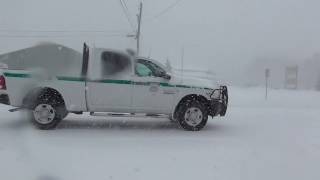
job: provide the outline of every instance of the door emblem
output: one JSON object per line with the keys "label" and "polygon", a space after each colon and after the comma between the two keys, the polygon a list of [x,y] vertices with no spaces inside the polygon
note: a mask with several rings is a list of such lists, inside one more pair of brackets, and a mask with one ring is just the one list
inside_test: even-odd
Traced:
{"label": "door emblem", "polygon": [[157,86],[151,86],[149,90],[151,92],[155,92],[159,91],[159,87]]}

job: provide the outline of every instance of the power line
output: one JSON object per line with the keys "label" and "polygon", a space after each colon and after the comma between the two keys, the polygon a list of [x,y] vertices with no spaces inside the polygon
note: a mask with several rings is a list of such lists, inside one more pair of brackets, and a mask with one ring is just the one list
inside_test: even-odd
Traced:
{"label": "power line", "polygon": [[0,29],[0,37],[3,38],[60,38],[81,37],[110,37],[121,36],[125,36],[125,33],[120,33],[119,31],[103,30],[38,30],[26,29],[22,30],[4,29]]}
{"label": "power line", "polygon": [[11,33],[117,33],[120,31],[116,30],[38,30],[26,29],[22,30],[4,29],[0,29],[0,32]]}
{"label": "power line", "polygon": [[125,35],[116,34],[112,35],[79,35],[77,36],[73,35],[1,35],[0,33],[0,38],[78,38],[80,37],[78,36],[84,37],[125,37]]}
{"label": "power line", "polygon": [[133,30],[134,28],[135,30],[135,28],[131,20],[127,7],[124,1],[120,0],[119,0],[120,4],[125,15],[129,23]]}
{"label": "power line", "polygon": [[176,1],[163,10],[157,14],[152,18],[149,20],[152,20],[158,18],[168,12],[179,4],[182,0],[176,0]]}
{"label": "power line", "polygon": [[129,9],[127,5],[127,1],[125,0],[119,0],[122,1],[123,4],[126,10],[127,17],[129,20],[133,29],[136,27],[132,24],[135,24],[131,22],[133,22],[131,18]]}
{"label": "power line", "polygon": [[127,6],[126,0],[122,0],[123,3],[125,8],[126,8],[126,10],[129,14],[129,10]]}

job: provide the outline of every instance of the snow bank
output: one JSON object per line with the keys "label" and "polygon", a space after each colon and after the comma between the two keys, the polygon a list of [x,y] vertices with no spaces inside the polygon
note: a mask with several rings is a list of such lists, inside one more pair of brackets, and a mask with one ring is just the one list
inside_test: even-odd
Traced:
{"label": "snow bank", "polygon": [[268,180],[279,179],[283,180],[320,179],[319,169],[320,155],[320,115],[319,92],[299,91],[271,90],[269,100],[265,102],[263,89],[246,89],[231,87],[230,92],[231,104],[227,117],[220,119],[210,119],[205,129],[199,132],[187,132],[180,129],[176,124],[170,123],[167,119],[135,118],[111,118],[71,115],[54,131],[42,131],[34,129],[23,114],[11,113],[6,112],[11,107],[0,105],[0,150],[0,179],[52,180],[123,179],[137,180],[146,179],[158,180],[169,179],[187,180],[192,179],[211,180],[215,179],[222,180],[236,179],[247,180]]}
{"label": "snow bank", "polygon": [[297,91],[293,90],[273,89],[268,89],[268,97],[266,101],[265,96],[265,88],[247,88],[229,87],[230,95],[230,102],[231,106],[240,107],[250,107],[273,108],[320,108],[320,92],[315,91],[301,90]]}

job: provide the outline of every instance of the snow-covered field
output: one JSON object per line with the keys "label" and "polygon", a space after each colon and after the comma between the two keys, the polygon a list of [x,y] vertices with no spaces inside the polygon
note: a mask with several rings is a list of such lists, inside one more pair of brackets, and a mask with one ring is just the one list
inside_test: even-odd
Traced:
{"label": "snow-covered field", "polygon": [[320,93],[311,91],[298,91],[272,90],[268,101],[264,100],[264,89],[253,89],[231,88],[230,93],[231,105],[226,118],[210,120],[206,128],[199,132],[188,132],[181,130],[174,124],[165,119],[123,118],[111,118],[71,115],[61,124],[57,130],[49,131],[43,131],[37,130],[25,119],[20,114],[7,112],[8,106],[0,105],[0,179],[7,180],[72,180],[104,180],[111,179],[118,180],[165,179],[186,180],[190,179],[209,180],[229,180],[233,179],[254,180],[316,180],[320,179]]}

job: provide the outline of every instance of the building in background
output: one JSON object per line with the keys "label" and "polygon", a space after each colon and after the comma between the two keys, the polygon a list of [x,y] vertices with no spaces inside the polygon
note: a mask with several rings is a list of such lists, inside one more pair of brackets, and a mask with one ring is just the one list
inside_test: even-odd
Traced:
{"label": "building in background", "polygon": [[246,86],[264,86],[264,71],[267,67],[271,72],[269,82],[271,88],[279,89],[284,88],[291,89],[295,89],[320,90],[320,54],[315,54],[309,58],[302,60],[293,60],[282,58],[260,58],[252,62],[249,66],[246,75],[247,78],[245,82]]}
{"label": "building in background", "polygon": [[299,86],[302,86],[303,89],[315,89],[320,90],[320,54],[314,54],[313,56],[307,59],[301,64],[300,69],[301,73],[299,73]]}
{"label": "building in background", "polygon": [[285,69],[285,85],[284,85],[286,89],[298,89],[298,69],[299,69],[297,65],[293,66],[287,66]]}

